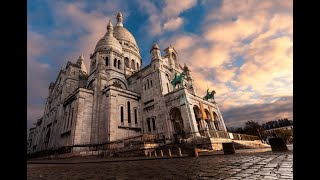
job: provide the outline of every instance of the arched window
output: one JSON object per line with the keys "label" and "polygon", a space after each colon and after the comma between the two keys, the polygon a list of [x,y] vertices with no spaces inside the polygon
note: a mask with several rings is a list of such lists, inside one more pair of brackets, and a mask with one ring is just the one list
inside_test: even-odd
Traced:
{"label": "arched window", "polygon": [[109,66],[109,61],[108,57],[105,58],[106,66]]}
{"label": "arched window", "polygon": [[130,66],[129,65],[129,61],[128,57],[125,57],[124,61],[125,59],[125,65],[128,69]]}
{"label": "arched window", "polygon": [[152,118],[153,128],[153,130],[156,130],[155,120],[156,119]]}
{"label": "arched window", "polygon": [[67,117],[67,111],[65,111],[64,120],[64,125],[63,129],[67,128],[66,127]]}
{"label": "arched window", "polygon": [[118,69],[120,69],[121,65],[121,63],[119,59],[118,61]]}
{"label": "arched window", "polygon": [[136,63],[137,67],[137,70],[139,70],[139,65],[140,64]]}
{"label": "arched window", "polygon": [[131,123],[131,114],[130,107],[130,103],[128,100],[127,104],[128,112],[128,123]]}
{"label": "arched window", "polygon": [[73,119],[74,108],[72,107],[71,113],[70,126],[71,127]]}
{"label": "arched window", "polygon": [[67,125],[67,130],[69,127],[70,116],[71,110],[71,106],[69,106],[68,120]]}
{"label": "arched window", "polygon": [[150,80],[150,82],[151,88],[153,85],[152,84],[152,80]]}
{"label": "arched window", "polygon": [[114,59],[114,67],[117,67],[117,59]]}
{"label": "arched window", "polygon": [[147,79],[147,83],[148,89],[150,88],[149,85],[149,79]]}
{"label": "arched window", "polygon": [[151,129],[150,118],[147,119],[148,131],[151,132]]}
{"label": "arched window", "polygon": [[134,114],[135,124],[137,124],[137,109],[134,109]]}
{"label": "arched window", "polygon": [[132,58],[131,67],[131,68],[135,70],[135,63],[133,59]]}
{"label": "arched window", "polygon": [[123,107],[121,105],[120,110],[120,115],[121,125],[124,121],[124,116],[123,111]]}

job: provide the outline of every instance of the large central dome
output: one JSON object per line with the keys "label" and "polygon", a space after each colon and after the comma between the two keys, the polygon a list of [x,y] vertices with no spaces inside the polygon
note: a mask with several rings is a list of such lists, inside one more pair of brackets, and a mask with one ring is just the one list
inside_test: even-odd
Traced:
{"label": "large central dome", "polygon": [[125,27],[120,26],[116,26],[115,28],[114,26],[114,30],[113,34],[115,38],[119,40],[123,40],[128,41],[137,46],[137,44],[134,37],[133,36]]}
{"label": "large central dome", "polygon": [[119,41],[122,46],[123,49],[126,49],[134,51],[136,54],[137,52],[138,57],[141,58],[139,50],[139,48],[133,35],[124,27],[123,26],[123,17],[121,13],[119,12],[117,15],[117,23],[115,27],[114,26],[113,36]]}

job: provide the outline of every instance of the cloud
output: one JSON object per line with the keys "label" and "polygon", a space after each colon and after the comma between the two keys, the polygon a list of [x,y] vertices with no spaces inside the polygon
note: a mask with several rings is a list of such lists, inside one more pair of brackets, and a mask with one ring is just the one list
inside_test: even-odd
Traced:
{"label": "cloud", "polygon": [[109,19],[111,18],[115,19],[116,12],[122,7],[119,3],[112,3],[94,4],[98,7],[103,6],[107,9],[115,9],[111,11],[99,10],[85,11],[89,4],[84,2],[78,2],[70,3],[53,1],[48,3],[55,26],[44,33],[34,31],[34,27],[28,24],[27,64],[28,96],[28,103],[27,120],[33,122],[43,115],[43,109],[44,103],[48,95],[48,88],[51,81],[55,81],[61,66],[65,66],[67,61],[75,62],[78,57],[83,53],[87,69],[89,69],[89,56],[93,51],[96,44],[106,31],[106,26]]}
{"label": "cloud", "polygon": [[[31,105],[35,105],[43,102],[46,97],[48,93],[47,88],[48,90],[48,83],[50,82],[51,72],[49,64],[45,63],[39,61],[39,57],[48,51],[47,41],[46,38],[38,33],[34,32],[30,29],[28,29],[27,40],[27,44],[28,48],[27,51],[27,91],[28,109]],[[31,120],[32,119],[39,118],[41,115],[38,110],[35,114],[34,107],[32,111],[27,110],[27,118]]]}
{"label": "cloud", "polygon": [[176,18],[171,19],[164,23],[163,28],[164,30],[169,31],[173,31],[177,29],[183,24],[184,20],[180,17]]}
{"label": "cloud", "polygon": [[[235,108],[258,108],[260,115],[266,112],[266,116],[277,109],[270,109],[272,105],[280,106],[279,98],[292,96],[293,66],[293,32],[292,1],[269,1],[247,0],[242,1],[224,0],[212,6],[213,2],[204,0],[198,1],[194,0],[184,1],[161,1],[141,0],[128,5],[128,1],[104,2],[74,2],[70,3],[57,1],[50,1],[48,5],[52,18],[52,26],[46,31],[39,32],[28,23],[28,119],[37,119],[41,115],[39,105],[45,101],[49,83],[55,79],[61,66],[66,64],[67,60],[74,61],[83,52],[87,69],[89,69],[89,54],[93,52],[95,45],[105,32],[108,19],[112,18],[115,25],[115,14],[120,9],[126,19],[133,12],[147,17],[146,23],[137,27],[142,34],[148,36],[136,37],[145,43],[152,42],[154,38],[159,39],[160,48],[163,49],[172,44],[178,52],[180,64],[186,63],[191,71],[197,91],[199,96],[204,96],[207,87],[217,90],[216,99],[226,119],[232,119],[232,123],[236,124],[237,119],[241,124],[245,118],[241,116],[237,117]],[[203,8],[203,22],[197,26],[197,31],[189,30],[187,33],[183,26],[190,20],[183,13],[200,3]],[[244,111],[254,118],[259,116],[253,116],[254,112]],[[134,4],[138,8],[133,11],[129,10]],[[287,113],[291,113],[293,109],[288,106]],[[268,119],[261,115],[262,119]],[[291,101],[286,101],[289,105]]]}
{"label": "cloud", "polygon": [[[199,96],[204,95],[207,87],[217,90],[216,100],[223,111],[228,117],[229,109],[240,108],[251,103],[253,109],[258,105],[273,106],[268,104],[277,105],[276,101],[281,97],[292,96],[292,84],[293,74],[292,51],[293,47],[292,34],[293,25],[292,16],[292,2],[288,1],[281,3],[277,1],[269,1],[265,2],[257,1],[222,1],[221,7],[208,12],[202,27],[202,34],[175,34],[163,42],[170,42],[176,48],[183,63],[187,63],[195,80],[195,84]],[[240,124],[245,120],[234,116],[235,124],[238,118]],[[287,107],[287,113],[292,113],[292,107]],[[263,112],[268,109],[259,109]],[[261,119],[268,119],[266,116]],[[210,3],[208,2],[202,1],[202,3]],[[246,110],[242,112],[246,115]],[[256,117],[264,113],[260,113]],[[275,111],[275,109],[269,111]]]}
{"label": "cloud", "polygon": [[224,111],[224,116],[223,116],[227,127],[228,126],[235,126],[244,125],[244,123],[250,120],[258,121],[261,125],[262,124],[266,122],[280,119],[285,118],[289,118],[293,116],[292,110],[293,106],[293,97],[291,96],[285,96],[283,97],[282,97],[278,100],[272,103],[258,104],[245,105],[245,106],[234,108]]}
{"label": "cloud", "polygon": [[166,0],[165,2],[165,6],[163,12],[164,16],[167,17],[173,17],[177,16],[184,11],[188,10],[189,9],[195,5],[196,5],[197,1],[198,0],[188,0],[178,1]]}
{"label": "cloud", "polygon": [[183,17],[179,17],[180,14],[185,11],[191,8],[197,4],[197,0],[193,0],[175,1],[166,0],[164,4],[164,7],[157,7],[155,3],[153,1],[145,0],[140,0],[139,2],[138,0],[140,10],[144,12],[149,15],[147,27],[144,28],[148,35],[152,37],[155,36],[159,36],[166,32],[174,31],[178,29],[183,25],[184,21]]}

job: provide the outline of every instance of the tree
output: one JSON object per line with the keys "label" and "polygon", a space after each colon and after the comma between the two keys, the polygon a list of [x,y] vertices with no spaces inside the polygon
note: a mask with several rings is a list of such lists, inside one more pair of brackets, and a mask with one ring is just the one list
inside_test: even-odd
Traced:
{"label": "tree", "polygon": [[232,133],[236,133],[243,134],[244,132],[243,128],[239,127],[235,128],[236,127],[227,127],[227,131]]}
{"label": "tree", "polygon": [[258,136],[260,136],[259,132],[262,132],[263,129],[261,125],[257,122],[250,120],[252,121],[249,121],[245,123],[244,132],[246,134]]}
{"label": "tree", "polygon": [[228,132],[231,132],[233,133],[237,130],[233,127],[227,127],[229,126],[226,127]]}

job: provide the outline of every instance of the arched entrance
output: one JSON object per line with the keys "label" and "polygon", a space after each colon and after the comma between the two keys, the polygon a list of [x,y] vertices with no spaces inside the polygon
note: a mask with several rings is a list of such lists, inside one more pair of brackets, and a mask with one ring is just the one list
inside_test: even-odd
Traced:
{"label": "arched entrance", "polygon": [[199,107],[195,105],[193,108],[193,110],[194,112],[197,125],[198,133],[199,131],[202,136],[202,129],[203,131],[201,124],[202,115]]}
{"label": "arched entrance", "polygon": [[213,117],[214,115],[213,119],[214,125],[217,131],[218,129],[218,131],[221,130],[219,125],[220,125],[219,119],[216,113],[213,111]]}
{"label": "arched entrance", "polygon": [[207,125],[208,130],[214,130],[214,128],[212,126],[212,119],[211,115],[207,109],[205,109],[205,114],[206,112],[207,119],[205,120]]}
{"label": "arched entrance", "polygon": [[181,116],[181,112],[179,108],[174,107],[174,108],[171,109],[169,115],[170,115],[170,119],[172,123],[174,131],[174,137],[177,138],[184,138],[185,136],[183,120]]}

